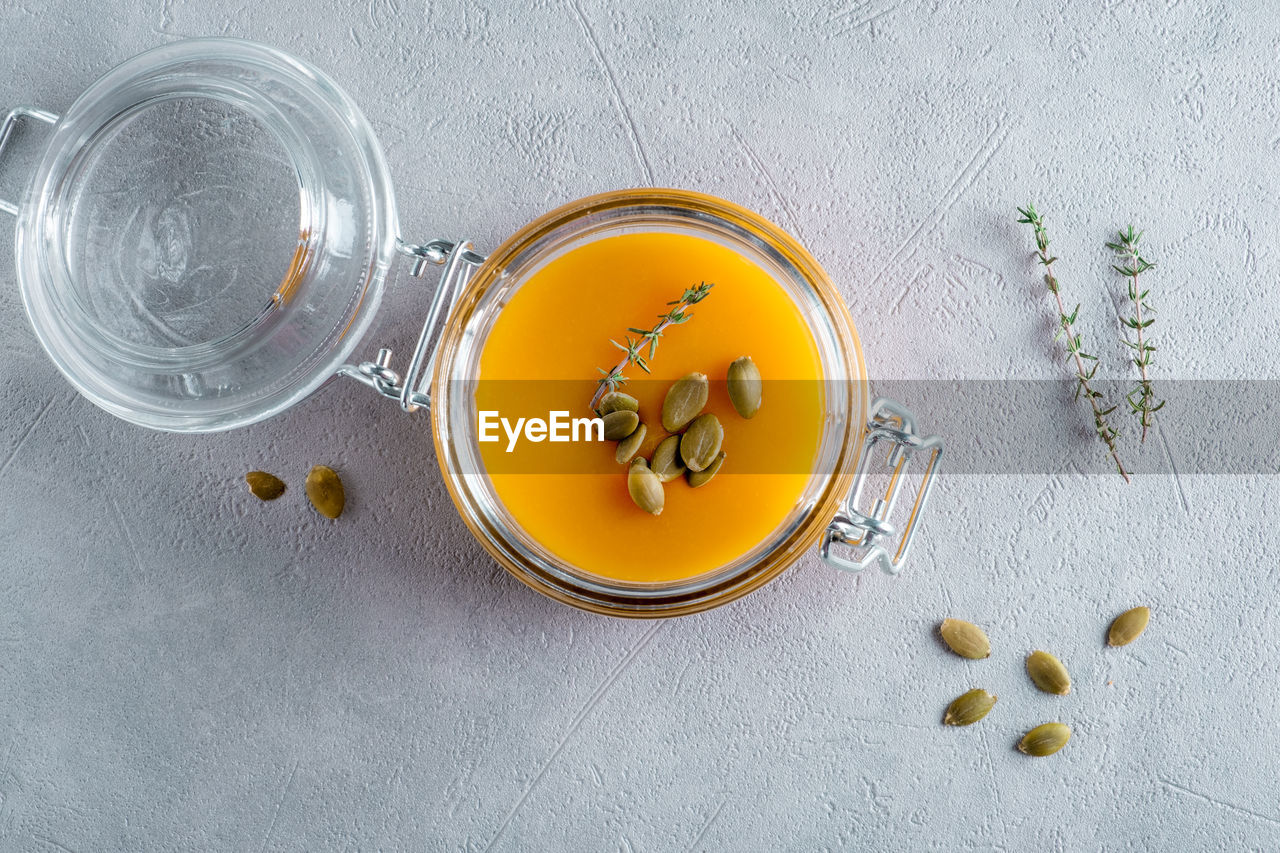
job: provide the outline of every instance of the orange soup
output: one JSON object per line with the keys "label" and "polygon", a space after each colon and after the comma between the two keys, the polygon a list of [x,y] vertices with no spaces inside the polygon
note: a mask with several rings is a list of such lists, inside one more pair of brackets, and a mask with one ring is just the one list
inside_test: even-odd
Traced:
{"label": "orange soup", "polygon": [[[554,258],[522,284],[499,313],[481,351],[476,413],[493,410],[512,421],[567,410],[574,418],[593,417],[589,407],[602,368],[609,371],[623,354],[609,340],[624,342],[628,327],[651,328],[683,291],[704,281],[715,283],[708,296],[690,309],[689,321],[666,329],[647,374],[633,364],[624,369],[629,382],[620,389],[639,400],[641,421],[649,428],[639,454],[648,458],[664,436],[660,411],[669,384],[689,372],[704,372],[712,382],[707,410],[723,424],[725,461],[717,476],[696,490],[680,477],[665,484],[665,507],[658,517],[639,510],[627,492],[626,466],[616,463],[614,441],[539,442],[502,440],[480,444],[482,458],[498,496],[526,534],[562,560],[592,574],[621,581],[660,582],[687,579],[716,569],[747,553],[768,538],[795,507],[812,473],[822,429],[822,369],[813,334],[787,292],[764,270],[731,249],[699,236],[665,233],[629,233],[597,239]],[[760,411],[749,421],[738,416],[730,403],[723,384],[731,361],[749,354],[765,379]]]}

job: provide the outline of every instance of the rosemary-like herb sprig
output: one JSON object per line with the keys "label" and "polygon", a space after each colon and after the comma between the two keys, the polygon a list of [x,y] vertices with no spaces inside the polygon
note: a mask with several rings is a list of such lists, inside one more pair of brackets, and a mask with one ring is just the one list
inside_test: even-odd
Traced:
{"label": "rosemary-like herb sprig", "polygon": [[[1094,421],[1095,432],[1104,443],[1121,476],[1130,483],[1130,477],[1119,457],[1116,442],[1119,433],[1108,423],[1107,416],[1116,410],[1114,406],[1104,408],[1102,394],[1091,387],[1090,383],[1098,368],[1097,357],[1084,351],[1081,336],[1074,331],[1079,309],[1078,304],[1070,314],[1066,312],[1058,281],[1053,271],[1053,265],[1057,258],[1048,254],[1049,240],[1041,215],[1037,213],[1033,204],[1019,209],[1018,223],[1032,225],[1039,263],[1045,268],[1044,279],[1048,290],[1055,298],[1059,316],[1059,332],[1055,334],[1055,339],[1061,337],[1065,342],[1068,362],[1074,362],[1077,381],[1076,398],[1084,397],[1090,405]],[[1085,361],[1093,362],[1092,366],[1086,366]]]}
{"label": "rosemary-like herb sprig", "polygon": [[1113,269],[1128,280],[1128,297],[1133,307],[1133,315],[1122,320],[1122,324],[1135,332],[1136,341],[1123,340],[1124,345],[1135,351],[1133,362],[1139,372],[1139,383],[1125,396],[1132,414],[1138,415],[1142,426],[1142,443],[1146,440],[1155,413],[1164,406],[1165,401],[1156,402],[1148,371],[1155,348],[1146,338],[1144,331],[1155,322],[1153,317],[1144,318],[1144,312],[1155,313],[1147,301],[1149,290],[1140,290],[1138,277],[1156,265],[1141,256],[1138,245],[1143,234],[1131,225],[1118,233],[1117,241],[1105,243],[1106,247],[1117,254],[1122,263],[1113,265]]}
{"label": "rosemary-like herb sprig", "polygon": [[[686,289],[679,299],[666,303],[673,308],[658,316],[658,322],[651,329],[627,328],[626,345],[610,340],[611,344],[624,352],[623,358],[610,370],[596,368],[602,375],[598,382],[596,391],[590,403],[590,408],[595,409],[601,397],[608,391],[615,390],[628,380],[622,372],[632,363],[649,374],[649,362],[656,354],[659,340],[668,327],[687,322],[693,315],[688,311],[689,307],[703,300],[715,284],[702,281],[698,286]],[[647,356],[643,351],[647,347]]]}

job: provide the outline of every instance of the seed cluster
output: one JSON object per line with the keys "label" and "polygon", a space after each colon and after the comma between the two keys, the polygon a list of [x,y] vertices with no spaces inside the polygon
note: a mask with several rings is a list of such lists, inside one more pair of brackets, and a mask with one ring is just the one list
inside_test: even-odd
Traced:
{"label": "seed cluster", "polygon": [[[340,516],[345,506],[345,490],[337,472],[328,466],[316,465],[309,472],[304,484],[304,489],[311,504],[320,514],[330,519],[335,519]],[[244,476],[252,494],[263,501],[272,501],[285,494],[286,486],[281,479],[267,472],[261,471],[251,471]]]}
{"label": "seed cluster", "polygon": [[[947,647],[958,656],[972,660],[984,659],[990,656],[991,646],[986,632],[976,624],[948,617],[939,626],[940,635]],[[1060,696],[1070,694],[1071,680],[1067,668],[1055,655],[1042,650],[1035,650],[1026,658],[1026,671],[1033,684],[1042,692]],[[994,707],[998,697],[984,689],[974,688],[954,699],[946,709],[942,723],[951,726],[968,726],[982,720]],[[1071,737],[1071,728],[1060,722],[1046,722],[1026,732],[1017,744],[1018,751],[1037,757],[1049,756],[1061,750]],[[1136,639],[1148,626],[1150,615],[1149,607],[1141,606],[1127,611],[1113,620],[1108,633],[1108,646],[1125,646]]]}
{"label": "seed cluster", "polygon": [[[631,500],[641,509],[654,516],[661,515],[665,502],[664,484],[683,475],[690,487],[699,488],[710,482],[720,470],[726,458],[723,448],[724,428],[715,414],[702,412],[710,397],[710,384],[705,374],[694,372],[684,376],[671,385],[665,396],[660,417],[662,429],[669,434],[659,444],[649,460],[637,455],[648,433],[648,426],[640,420],[638,399],[620,391],[610,390],[600,398],[596,413],[604,420],[604,438],[618,442],[615,452],[616,463],[628,465],[626,483]],[[759,371],[748,355],[732,362],[727,373],[727,392],[734,409],[745,419],[753,418],[759,408],[762,396],[762,383]]]}

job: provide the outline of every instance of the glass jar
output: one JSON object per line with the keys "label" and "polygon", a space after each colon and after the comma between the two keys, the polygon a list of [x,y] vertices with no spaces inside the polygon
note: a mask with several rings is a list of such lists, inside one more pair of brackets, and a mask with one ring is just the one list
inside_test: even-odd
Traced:
{"label": "glass jar", "polygon": [[[0,208],[17,215],[16,262],[23,299],[37,336],[59,369],[84,396],[116,416],[153,429],[194,432],[228,429],[266,419],[299,401],[337,374],[355,378],[410,413],[429,408],[439,463],[457,510],[480,543],[516,578],[558,601],[613,616],[676,616],[718,606],[768,583],[816,544],[827,561],[839,568],[900,570],[943,451],[938,437],[920,435],[911,412],[891,400],[868,401],[866,368],[848,311],[822,269],[794,239],[768,221],[727,201],[680,190],[626,190],[575,201],[527,225],[486,258],[465,241],[407,242],[399,234],[394,195],[381,149],[356,104],[321,72],[272,48],[234,39],[195,39],[166,45],[128,60],[90,86],[60,118],[40,109],[13,109],[0,126],[0,158],[25,119],[52,127],[20,204],[0,201]],[[767,272],[808,320],[826,380],[818,458],[803,494],[769,537],[727,564],[685,580],[661,583],[617,582],[569,565],[524,532],[496,494],[479,453],[474,398],[484,340],[509,297],[552,258],[606,236],[647,231],[692,235],[720,244]],[[356,365],[346,361],[366,337],[395,258],[404,256],[414,277],[440,271],[419,339],[402,376],[387,349]],[[870,465],[888,476],[885,493],[862,507],[863,477]],[[901,526],[893,520],[898,496],[914,491]],[[914,464],[919,485],[902,489]]]}

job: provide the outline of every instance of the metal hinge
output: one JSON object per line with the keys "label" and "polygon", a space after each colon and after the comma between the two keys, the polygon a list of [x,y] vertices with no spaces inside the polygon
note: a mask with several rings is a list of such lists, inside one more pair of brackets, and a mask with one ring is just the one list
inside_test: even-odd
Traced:
{"label": "metal hinge", "polygon": [[404,377],[390,367],[392,352],[389,348],[380,348],[375,360],[341,366],[336,373],[353,378],[372,388],[385,397],[398,400],[403,411],[411,413],[431,405],[430,388],[436,357],[437,328],[448,316],[474,269],[482,264],[486,258],[473,250],[470,241],[463,240],[455,243],[443,240],[437,240],[420,245],[397,242],[397,250],[414,259],[410,273],[417,278],[425,277],[430,266],[442,266],[438,282],[423,326]]}

